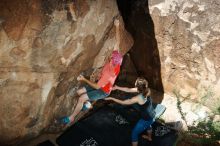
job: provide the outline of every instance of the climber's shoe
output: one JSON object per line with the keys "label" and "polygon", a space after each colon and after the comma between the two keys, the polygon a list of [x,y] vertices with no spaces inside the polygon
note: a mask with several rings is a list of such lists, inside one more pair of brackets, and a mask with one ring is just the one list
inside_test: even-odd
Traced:
{"label": "climber's shoe", "polygon": [[69,117],[65,116],[65,117],[60,118],[56,120],[55,121],[56,124],[64,125],[64,126],[70,123],[71,122]]}

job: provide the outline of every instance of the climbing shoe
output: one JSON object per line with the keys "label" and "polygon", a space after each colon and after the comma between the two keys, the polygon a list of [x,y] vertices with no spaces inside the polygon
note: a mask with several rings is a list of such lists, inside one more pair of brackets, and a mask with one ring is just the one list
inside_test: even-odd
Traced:
{"label": "climbing shoe", "polygon": [[55,121],[55,123],[63,125],[69,124],[70,122],[70,121],[69,117],[65,116],[66,117],[63,117]]}

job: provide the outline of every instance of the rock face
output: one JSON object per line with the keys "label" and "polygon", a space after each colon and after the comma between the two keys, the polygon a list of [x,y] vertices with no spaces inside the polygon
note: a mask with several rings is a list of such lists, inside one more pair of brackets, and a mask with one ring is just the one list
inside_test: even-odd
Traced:
{"label": "rock face", "polygon": [[219,75],[220,77],[219,58],[219,47],[220,38],[219,23],[220,19],[219,12],[220,8],[219,1],[213,0],[209,1],[199,0],[192,0],[188,1],[178,0],[148,0],[132,1],[120,0],[118,3],[126,24],[127,28],[134,38],[134,45],[129,52],[139,75],[144,76],[148,79],[152,87],[158,90],[172,93],[174,89],[179,91],[184,97],[190,95],[190,99],[198,99],[205,96],[210,93],[216,97],[220,96],[219,88],[220,84]]}
{"label": "rock face", "polygon": [[183,97],[187,97],[201,101],[202,98],[208,98],[208,100],[219,98],[220,94],[220,69],[219,58],[220,51],[219,47],[220,43],[220,2],[216,0],[204,1],[206,0],[191,0],[187,1],[179,0],[149,0],[149,12],[152,18],[154,24],[155,34],[157,41],[161,64],[161,72],[162,80],[165,92],[173,92],[173,90],[178,90]]}
{"label": "rock face", "polygon": [[118,0],[119,8],[125,21],[126,27],[132,35],[134,39],[134,44],[132,48],[129,52],[130,56],[125,58],[126,63],[122,71],[128,78],[123,79],[133,85],[137,76],[143,76],[148,79],[150,87],[159,91],[165,92],[167,94],[155,94],[151,92],[155,102],[161,103],[165,105],[167,109],[163,117],[167,121],[182,121],[184,129],[197,123],[201,120],[209,120],[219,116],[220,98],[220,91],[218,90],[220,85],[219,74],[220,72],[219,67],[220,19],[220,5],[219,1],[213,0],[209,1],[199,0],[191,0],[187,1],[179,0],[129,0]]}
{"label": "rock face", "polygon": [[[125,58],[119,79],[123,80],[133,85],[137,76],[143,76],[147,78],[151,87],[157,90],[166,92],[165,97],[156,99],[168,106],[165,116],[169,120],[182,118],[176,106],[177,100],[184,98],[192,101],[180,104],[187,113],[187,125],[211,111],[205,107],[197,108],[201,103],[211,107],[219,107],[220,98],[220,64],[219,50],[220,42],[220,2],[216,0],[148,0],[121,0],[117,1],[128,29],[134,38],[134,45],[131,37],[125,29],[123,22],[118,10],[116,0],[85,0],[64,1],[56,0],[1,0],[0,6],[0,113],[0,145],[17,144],[38,135],[46,130],[54,118],[71,113],[72,107],[76,104],[75,92],[79,85],[75,78],[83,72],[87,75],[93,72],[92,68],[97,68],[102,66],[112,50],[115,43],[115,29],[113,22],[117,16],[120,20],[120,36],[121,40],[120,47],[124,54],[133,46]],[[170,98],[169,93],[173,93],[180,98]],[[169,116],[170,112],[175,112],[174,116]],[[193,105],[192,100],[198,103]],[[217,115],[214,120],[219,120]]]}
{"label": "rock face", "polygon": [[11,1],[3,0],[0,3],[0,98],[0,145],[8,145],[18,143],[36,136],[48,126],[55,116],[63,114],[69,114],[77,99],[71,97],[78,85],[75,78],[82,72],[92,68],[101,67],[112,50],[115,43],[115,28],[113,24],[115,17],[119,17],[121,22],[120,29],[121,41],[120,46],[121,50],[124,54],[131,48],[133,41],[131,37],[124,28],[123,23],[118,10],[116,1],[106,1],[102,0],[98,1],[89,0],[85,1],[77,0],[70,2],[55,0],[32,0],[28,1],[22,0],[15,0]]}

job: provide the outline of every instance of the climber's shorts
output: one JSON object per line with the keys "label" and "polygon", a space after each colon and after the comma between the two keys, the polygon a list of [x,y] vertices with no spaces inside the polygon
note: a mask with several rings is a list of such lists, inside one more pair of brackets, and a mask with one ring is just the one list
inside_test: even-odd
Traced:
{"label": "climber's shorts", "polygon": [[88,85],[86,85],[84,86],[87,92],[88,98],[89,96],[90,101],[95,101],[99,99],[102,99],[108,96],[110,94],[105,93],[102,89],[95,89]]}

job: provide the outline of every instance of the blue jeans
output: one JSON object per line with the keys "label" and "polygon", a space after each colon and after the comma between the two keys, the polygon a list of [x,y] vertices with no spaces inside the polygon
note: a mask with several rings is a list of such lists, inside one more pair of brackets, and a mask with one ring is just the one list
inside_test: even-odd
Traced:
{"label": "blue jeans", "polygon": [[151,129],[151,125],[153,124],[154,120],[155,119],[143,120],[145,119],[140,119],[137,123],[135,127],[133,128],[132,133],[132,142],[137,142],[138,141],[138,137],[140,133],[141,134],[144,130],[148,129],[147,130]]}

